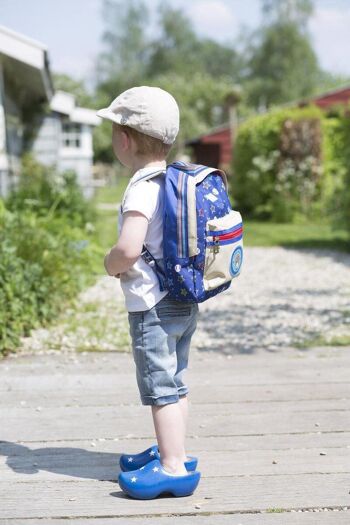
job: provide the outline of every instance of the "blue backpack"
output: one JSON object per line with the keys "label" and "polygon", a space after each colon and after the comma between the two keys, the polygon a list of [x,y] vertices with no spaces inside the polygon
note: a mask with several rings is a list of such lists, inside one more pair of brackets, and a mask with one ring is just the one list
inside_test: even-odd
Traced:
{"label": "blue backpack", "polygon": [[[239,212],[232,210],[227,192],[227,181],[225,173],[217,169],[177,161],[167,166],[165,176],[165,192],[163,214],[163,259],[156,260],[145,246],[141,256],[157,273],[161,291],[168,290],[171,297],[182,302],[202,302],[229,288],[233,279],[239,275],[243,259],[243,239],[242,218]],[[145,176],[142,181],[159,175],[159,171]]]}

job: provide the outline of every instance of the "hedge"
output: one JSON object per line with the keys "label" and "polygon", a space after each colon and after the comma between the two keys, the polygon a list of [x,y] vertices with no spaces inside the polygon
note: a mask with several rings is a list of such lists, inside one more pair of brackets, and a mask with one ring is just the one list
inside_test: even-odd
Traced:
{"label": "hedge", "polygon": [[314,105],[303,108],[292,108],[275,110],[267,114],[250,118],[239,127],[234,147],[232,195],[234,202],[245,215],[255,219],[272,220],[278,222],[291,222],[301,217],[305,219],[318,219],[327,215],[338,216],[338,221],[350,227],[348,214],[349,202],[350,119],[344,114],[331,118]]}

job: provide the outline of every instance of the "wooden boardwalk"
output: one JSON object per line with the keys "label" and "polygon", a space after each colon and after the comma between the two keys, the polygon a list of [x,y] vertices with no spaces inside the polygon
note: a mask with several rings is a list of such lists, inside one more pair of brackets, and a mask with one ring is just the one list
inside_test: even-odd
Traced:
{"label": "wooden boardwalk", "polygon": [[271,525],[329,525],[350,524],[350,348],[319,348],[301,352],[291,349],[276,353],[262,352],[249,355],[225,356],[217,352],[193,351],[187,376],[190,393],[190,417],[186,453],[198,456],[202,478],[196,492],[188,498],[163,497],[149,501],[138,501],[124,496],[117,483],[119,453],[141,451],[155,442],[150,408],[140,406],[132,356],[124,353],[52,354],[8,358],[0,362],[0,525],[66,525],[171,525]]}

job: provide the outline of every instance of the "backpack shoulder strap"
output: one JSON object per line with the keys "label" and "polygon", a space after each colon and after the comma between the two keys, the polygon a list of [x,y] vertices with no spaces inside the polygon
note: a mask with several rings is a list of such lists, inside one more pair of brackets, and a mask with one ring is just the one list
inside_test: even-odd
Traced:
{"label": "backpack shoulder strap", "polygon": [[222,179],[227,191],[227,181],[226,174],[221,170],[215,168],[178,161],[177,161],[168,166],[169,179],[172,177],[180,181],[178,187],[179,197],[182,203],[181,211],[185,205],[187,213],[181,213],[177,220],[180,225],[181,231],[187,231],[187,242],[188,256],[191,257],[198,254],[197,239],[197,219],[196,196],[196,186],[212,173],[217,173]]}
{"label": "backpack shoulder strap", "polygon": [[188,243],[189,257],[197,255],[197,222],[196,199],[196,185],[205,179],[210,173],[216,172],[220,175],[227,191],[227,179],[226,175],[223,171],[216,168],[210,168],[208,167],[198,172],[191,177],[188,178],[187,195],[187,206],[188,228]]}
{"label": "backpack shoulder strap", "polygon": [[138,182],[143,181],[149,180],[163,173],[167,170],[163,169],[165,170],[159,170],[149,173],[140,176],[134,179],[133,176],[130,180],[125,191],[124,192],[120,208],[121,208],[121,214],[123,209],[123,208],[127,194],[130,188],[138,183]]}

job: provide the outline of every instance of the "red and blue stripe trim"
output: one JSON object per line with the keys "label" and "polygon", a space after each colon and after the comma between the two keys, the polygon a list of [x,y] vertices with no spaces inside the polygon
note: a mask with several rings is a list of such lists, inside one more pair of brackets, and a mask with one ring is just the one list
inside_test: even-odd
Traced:
{"label": "red and blue stripe trim", "polygon": [[178,193],[177,210],[177,238],[178,258],[184,258],[188,256],[188,243],[187,220],[187,181],[188,175],[182,171],[179,172],[177,189]]}

